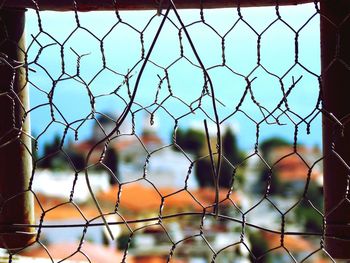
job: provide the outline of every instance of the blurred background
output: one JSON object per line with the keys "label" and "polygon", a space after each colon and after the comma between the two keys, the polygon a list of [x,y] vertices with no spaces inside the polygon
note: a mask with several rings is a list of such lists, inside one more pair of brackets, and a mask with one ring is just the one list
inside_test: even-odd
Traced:
{"label": "blurred background", "polygon": [[[288,7],[271,7],[200,10],[179,10],[181,22],[171,10],[153,45],[156,33],[164,16],[157,16],[154,11],[122,12],[60,13],[27,11],[26,31],[33,144],[32,155],[34,167],[33,184],[37,222],[41,222],[40,243],[23,250],[20,254],[29,257],[51,257],[55,260],[87,261],[87,255],[92,262],[137,262],[211,262],[295,262],[331,262],[320,248],[323,223],[321,120],[319,95],[320,55],[319,16],[313,4]],[[99,203],[115,240],[110,238],[93,198]],[[221,159],[219,174],[216,166]],[[131,100],[130,109],[124,114]]]}

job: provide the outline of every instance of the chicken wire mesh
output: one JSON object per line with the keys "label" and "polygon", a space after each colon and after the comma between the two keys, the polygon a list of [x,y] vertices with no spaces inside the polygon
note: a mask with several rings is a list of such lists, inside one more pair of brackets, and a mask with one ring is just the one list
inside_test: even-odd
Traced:
{"label": "chicken wire mesh", "polygon": [[[338,120],[323,107],[322,77],[336,60],[349,71],[348,59],[335,51],[328,68],[321,75],[319,49],[309,44],[317,42],[320,19],[328,21],[335,33],[334,50],[342,50],[341,32],[349,25],[349,13],[343,21],[336,23],[320,12],[319,3],[289,7],[278,6],[252,9],[240,7],[216,10],[200,8],[195,10],[178,10],[172,1],[165,10],[124,12],[118,9],[118,1],[110,1],[115,12],[103,12],[92,15],[78,12],[79,1],[72,1],[73,12],[61,14],[40,11],[40,1],[32,1],[34,10],[28,13],[26,49],[11,37],[2,12],[2,42],[1,65],[11,77],[1,88],[0,99],[6,108],[0,142],[2,165],[13,163],[4,157],[11,152],[11,147],[23,147],[15,156],[27,163],[28,181],[15,180],[15,184],[24,184],[23,190],[1,189],[1,228],[34,232],[34,238],[25,246],[12,248],[5,234],[0,237],[6,253],[5,262],[12,262],[17,259],[46,258],[52,262],[170,262],[336,262],[325,248],[327,215],[324,211],[323,196],[322,163],[325,157],[320,149],[321,133],[321,117],[329,119],[336,124],[331,143],[336,145],[338,130],[343,130],[347,120]],[[34,220],[7,222],[7,214],[21,214],[17,201],[27,202],[36,215]],[[341,199],[336,206],[348,202],[348,181]],[[0,175],[4,178],[11,176],[12,166],[8,165]],[[6,53],[7,46],[14,48],[21,59]],[[26,85],[29,89],[31,104],[25,102]],[[23,86],[14,84],[22,77]],[[30,116],[32,129],[28,127]]]}

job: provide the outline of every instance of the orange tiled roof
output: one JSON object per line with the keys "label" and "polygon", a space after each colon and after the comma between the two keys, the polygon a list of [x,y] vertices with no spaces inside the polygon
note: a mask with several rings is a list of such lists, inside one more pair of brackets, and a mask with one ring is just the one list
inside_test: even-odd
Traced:
{"label": "orange tiled roof", "polygon": [[[134,213],[158,213],[161,203],[161,194],[164,198],[164,211],[182,211],[186,210],[195,211],[202,211],[202,206],[206,207],[212,205],[215,201],[215,190],[212,188],[202,188],[195,190],[190,190],[190,193],[184,190],[178,192],[173,188],[158,188],[159,193],[153,188],[140,183],[136,182],[131,184],[123,185],[119,208]],[[84,221],[84,217],[80,213],[78,209],[71,203],[67,203],[67,201],[56,197],[50,197],[39,194],[36,194],[45,213],[44,220],[56,221],[61,220],[80,220]],[[108,192],[101,192],[97,197],[102,207],[114,207],[116,203],[119,186],[115,185]],[[91,203],[86,204],[79,204],[78,208],[88,220],[99,216],[98,209]],[[37,201],[35,203],[35,215],[38,220],[43,212]],[[219,201],[226,200],[228,189],[220,189],[219,194]],[[239,199],[235,193],[230,196],[232,201],[239,202]],[[228,205],[228,202],[223,202],[223,205]]]}
{"label": "orange tiled roof", "polygon": [[162,140],[155,134],[151,133],[152,134],[142,134],[140,138],[141,140],[145,145],[153,143],[156,144],[160,144],[158,145],[162,144]]}
{"label": "orange tiled roof", "polygon": [[93,142],[89,141],[84,141],[80,143],[75,143],[70,146],[74,149],[74,150],[78,152],[85,153],[89,152],[92,147],[94,144]]}
{"label": "orange tiled roof", "polygon": [[[171,209],[179,210],[187,208],[192,208],[196,210],[202,210],[202,208],[196,201],[200,202],[205,207],[211,205],[215,202],[215,190],[212,188],[202,188],[195,190],[190,190],[190,193],[184,190],[176,192],[178,190],[171,188],[158,188],[159,193],[153,188],[142,185],[141,183],[136,182],[131,184],[122,186],[122,191],[120,199],[120,207],[133,212],[140,212],[144,211],[151,212],[157,212],[161,204],[161,194],[164,198],[164,209]],[[108,192],[103,192],[98,196],[99,200],[106,202],[115,203],[117,199],[117,194],[120,186],[114,186]],[[219,200],[225,199],[228,191],[227,189],[221,189],[219,192]],[[240,201],[234,193],[230,197],[235,202]]]}
{"label": "orange tiled roof", "polygon": [[[311,243],[305,239],[299,236],[286,235],[285,237],[284,235],[284,247],[293,252],[310,252],[314,250],[315,249]],[[268,232],[263,232],[263,236],[266,240],[268,245],[268,248],[271,249],[278,247],[281,245],[281,236],[282,235]]]}
{"label": "orange tiled roof", "polygon": [[[306,181],[309,169],[306,163],[302,159],[303,157],[309,155],[316,154],[315,151],[304,147],[298,147],[297,151],[302,157],[302,158],[297,154],[293,153],[293,146],[284,146],[282,147],[278,147],[273,150],[272,154],[272,163],[279,161],[275,165],[275,171],[281,180],[285,182],[296,181]],[[313,168],[311,172],[311,180],[318,180],[322,173],[315,168]]]}
{"label": "orange tiled roof", "polygon": [[[135,262],[140,263],[162,263],[167,262],[167,257],[164,257],[155,255],[153,256],[143,256],[135,257]],[[177,259],[172,258],[171,261],[173,263],[185,263],[185,261]]]}
{"label": "orange tiled roof", "polygon": [[318,258],[313,261],[315,263],[330,263],[331,261],[331,259],[322,258]]}
{"label": "orange tiled roof", "polygon": [[[127,149],[135,145],[140,145],[140,149],[142,147],[139,141],[136,137],[132,137],[131,139],[126,139],[112,140],[109,146],[113,148],[118,151],[122,151]],[[72,147],[75,151],[82,154],[86,154],[95,146],[96,142],[92,140],[88,140],[80,143],[73,144]],[[153,134],[144,134],[139,137],[141,141],[146,147],[150,144],[154,144],[161,145],[162,141],[157,135]],[[104,146],[103,144],[98,144],[94,151],[95,153],[96,151],[96,156],[93,161],[97,161],[100,156]]]}
{"label": "orange tiled roof", "polygon": [[[304,181],[306,180],[308,175],[309,169],[305,164],[299,157],[295,155],[292,155],[280,161],[275,167],[277,174],[282,181]],[[323,175],[318,171],[314,169],[311,172],[311,179],[313,180],[317,180],[319,176]]]}
{"label": "orange tiled roof", "polygon": [[[65,203],[68,201],[55,197],[50,197],[39,194],[36,194],[45,213],[44,220],[53,220],[51,221],[61,220],[78,219],[85,220],[74,205],[70,203]],[[79,205],[79,208],[84,215],[87,219],[91,219],[96,217],[99,215],[98,211],[95,206],[89,205]],[[35,200],[35,215],[38,220],[43,212],[38,202]]]}

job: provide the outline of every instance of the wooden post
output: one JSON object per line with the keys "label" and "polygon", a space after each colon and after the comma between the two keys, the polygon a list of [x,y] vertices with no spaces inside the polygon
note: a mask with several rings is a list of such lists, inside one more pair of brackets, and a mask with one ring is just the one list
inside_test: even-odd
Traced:
{"label": "wooden post", "polygon": [[[348,181],[350,174],[350,122],[346,123],[346,116],[350,114],[350,16],[350,4],[349,0],[323,0],[321,3],[321,41],[322,63],[322,81],[324,104],[323,109],[326,113],[323,117],[324,173],[325,214],[326,218],[326,249],[333,258],[340,259],[350,259],[350,207],[348,189]],[[344,125],[336,122],[328,113],[332,115]]]}
{"label": "wooden post", "polygon": [[[150,0],[117,0],[115,7],[112,0],[77,0],[77,9],[80,11],[115,10],[116,7],[120,10],[157,10],[158,6],[157,3],[162,2],[163,4],[163,8],[166,9],[169,3],[168,1]],[[224,0],[206,0],[202,1],[198,0],[173,0],[173,1],[177,8],[199,8],[202,2],[203,8],[215,8],[236,7],[239,3],[241,7],[264,6],[272,6],[276,5],[276,0],[230,0],[232,1]],[[65,11],[74,10],[73,0],[41,0],[36,2],[38,2],[38,6],[40,10],[46,10]],[[17,8],[36,8],[32,0],[9,0],[4,3],[6,7]],[[313,2],[313,0],[278,0],[279,5],[293,5]]]}
{"label": "wooden post", "polygon": [[11,249],[21,248],[29,243],[35,236],[33,229],[29,227],[19,227],[15,228],[8,225],[17,224],[34,224],[34,210],[33,195],[27,191],[32,170],[32,159],[29,151],[31,151],[31,139],[24,133],[30,133],[30,125],[28,116],[22,121],[26,111],[29,107],[29,103],[28,92],[26,84],[26,68],[23,64],[25,60],[25,44],[24,40],[25,10],[12,10],[6,9],[0,11],[0,112],[0,247]]}

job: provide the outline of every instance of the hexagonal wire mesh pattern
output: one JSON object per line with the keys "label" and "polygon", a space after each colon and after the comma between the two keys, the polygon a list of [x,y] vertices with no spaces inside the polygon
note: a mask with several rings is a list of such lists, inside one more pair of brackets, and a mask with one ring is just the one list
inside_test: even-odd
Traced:
{"label": "hexagonal wire mesh pattern", "polygon": [[[5,214],[6,209],[15,210],[16,200],[25,196],[34,203],[35,220],[31,223],[15,222],[9,226],[2,218],[2,227],[26,227],[34,230],[35,237],[29,244],[13,249],[8,245],[8,262],[23,257],[43,257],[52,262],[70,262],[76,260],[93,262],[155,262],[228,262],[322,262],[336,262],[325,248],[327,215],[323,208],[322,163],[325,157],[317,144],[321,136],[321,117],[332,122],[332,151],[348,170],[346,162],[336,148],[338,138],[344,130],[347,118],[339,119],[323,107],[324,99],[322,91],[323,78],[335,63],[349,72],[349,62],[341,51],[346,45],[340,36],[349,24],[349,13],[338,24],[320,12],[319,3],[289,7],[276,6],[252,9],[238,7],[221,10],[200,9],[179,11],[172,2],[167,9],[155,11],[118,11],[118,1],[111,1],[114,12],[91,15],[78,12],[79,1],[71,1],[75,11],[61,15],[40,11],[40,1],[33,0],[34,11],[28,13],[31,26],[27,25],[27,48],[19,47],[2,23],[2,42],[14,46],[23,59],[19,61],[1,51],[1,66],[11,70],[11,80],[0,94],[0,98],[11,110],[10,126],[1,130],[0,151],[4,152],[15,143],[24,146],[31,163],[29,179],[23,190],[12,195],[1,192],[1,212]],[[334,32],[334,44],[326,70],[321,75],[319,50],[310,48],[309,41],[319,42],[313,28],[318,29],[320,20],[324,20]],[[31,102],[29,107],[21,100],[25,87],[14,90],[14,81],[24,72]],[[348,204],[348,180],[343,186],[342,197],[333,208]],[[31,117],[33,129],[25,128]],[[6,236],[1,235],[2,243],[6,244]],[[21,111],[20,120],[14,115]],[[97,253],[105,256],[98,260]],[[284,136],[274,138],[273,134]]]}

